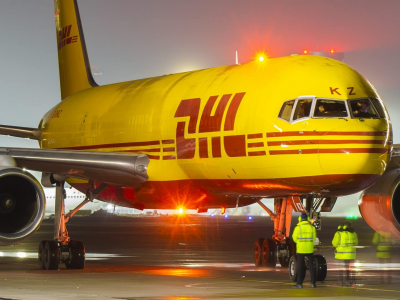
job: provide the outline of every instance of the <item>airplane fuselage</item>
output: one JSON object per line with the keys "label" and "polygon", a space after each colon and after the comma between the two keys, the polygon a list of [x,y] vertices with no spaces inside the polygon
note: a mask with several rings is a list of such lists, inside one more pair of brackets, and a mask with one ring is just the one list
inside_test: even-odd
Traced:
{"label": "airplane fuselage", "polygon": [[[384,172],[390,156],[389,152],[392,140],[389,116],[366,119],[351,117],[333,118],[310,117],[288,122],[278,116],[285,101],[303,98],[311,99],[314,113],[316,99],[330,99],[349,100],[369,97],[379,99],[375,89],[362,75],[343,63],[327,58],[312,56],[291,56],[238,65],[228,66],[138,80],[97,87],[81,91],[67,98],[48,112],[41,121],[42,137],[40,144],[41,148],[146,153],[150,159],[148,171],[149,179],[138,192],[129,187],[110,187],[101,194],[101,199],[107,199],[126,206],[143,205],[147,208],[175,208],[182,204],[189,208],[231,206],[236,206],[236,199],[240,196],[240,206],[249,204],[259,197],[276,197],[294,195],[311,195],[338,196],[350,194],[363,190],[377,180]],[[88,184],[84,181],[75,179],[67,182],[84,192]]]}

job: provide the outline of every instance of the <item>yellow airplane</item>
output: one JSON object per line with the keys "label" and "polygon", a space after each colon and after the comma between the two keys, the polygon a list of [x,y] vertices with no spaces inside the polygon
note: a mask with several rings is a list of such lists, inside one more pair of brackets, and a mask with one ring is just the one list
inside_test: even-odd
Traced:
{"label": "yellow airplane", "polygon": [[[21,169],[41,171],[43,186],[56,186],[56,223],[53,241],[42,241],[39,251],[39,264],[42,269],[56,269],[61,261],[69,268],[84,268],[84,247],[82,242],[70,240],[65,224],[79,208],[94,198],[124,206],[140,209],[189,208],[204,212],[209,208],[228,208],[248,205],[257,202],[271,215],[275,223],[274,237],[255,241],[255,265],[275,266],[277,261],[287,267],[295,247],[288,237],[292,211],[306,211],[315,227],[320,227],[320,212],[332,210],[338,196],[349,195],[366,189],[383,175],[389,163],[392,145],[392,130],[387,110],[372,84],[358,72],[344,63],[324,57],[301,55],[259,60],[241,65],[232,65],[101,86],[97,85],[92,76],[76,0],[55,0],[55,16],[62,101],[44,115],[37,128],[0,126],[0,134],[37,139],[41,149],[0,148],[1,165],[0,182],[12,182],[14,187],[1,193],[0,210],[7,218],[0,218],[0,244],[17,243],[33,233],[39,226],[44,213],[44,196],[39,183]],[[87,195],[85,201],[69,214],[64,214],[63,186],[65,181]],[[260,202],[262,197],[275,198],[275,211],[271,211]],[[28,201],[32,208],[20,218],[19,201]],[[14,220],[14,229],[4,233],[4,220]],[[23,185],[30,189],[24,200],[19,193]],[[65,257],[60,252],[78,253]],[[326,277],[326,272],[318,277],[320,281]]]}

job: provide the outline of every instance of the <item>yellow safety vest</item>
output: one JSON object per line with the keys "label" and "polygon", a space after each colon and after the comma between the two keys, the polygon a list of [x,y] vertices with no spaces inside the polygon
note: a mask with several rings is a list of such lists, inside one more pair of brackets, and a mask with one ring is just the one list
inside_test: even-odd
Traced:
{"label": "yellow safety vest", "polygon": [[373,239],[373,244],[377,244],[377,250],[376,254],[377,258],[387,258],[385,259],[391,258],[392,252],[392,247],[393,241],[392,241],[388,238],[376,232],[375,233]]}
{"label": "yellow safety vest", "polygon": [[336,259],[343,260],[348,260],[355,259],[356,257],[356,250],[355,246],[359,245],[358,244],[358,239],[357,234],[353,232],[353,233],[345,231],[340,231],[342,232],[337,231],[339,232],[336,232],[333,240],[332,241],[332,245],[336,247],[335,256]]}
{"label": "yellow safety vest", "polygon": [[315,227],[310,224],[311,223],[307,221],[303,221],[299,223],[298,223],[293,232],[292,237],[293,240],[296,244],[296,249],[297,253],[302,254],[308,254],[313,253],[314,249],[314,248],[313,244],[316,238],[316,231]]}

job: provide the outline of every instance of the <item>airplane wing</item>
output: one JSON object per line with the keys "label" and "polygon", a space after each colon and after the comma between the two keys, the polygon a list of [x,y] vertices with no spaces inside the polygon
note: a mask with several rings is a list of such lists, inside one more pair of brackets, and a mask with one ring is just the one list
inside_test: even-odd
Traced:
{"label": "airplane wing", "polygon": [[393,147],[392,156],[399,156],[400,154],[400,144],[393,144]]}
{"label": "airplane wing", "polygon": [[[57,181],[63,181],[71,177],[110,184],[140,188],[142,183],[148,179],[147,170],[149,159],[145,154],[133,154],[109,152],[66,150],[39,149],[19,148],[0,148],[0,155],[10,157],[14,160],[17,167],[43,173],[42,182],[43,186],[50,186]],[[35,128],[31,128],[0,125],[0,134],[39,140],[41,139],[41,131]]]}

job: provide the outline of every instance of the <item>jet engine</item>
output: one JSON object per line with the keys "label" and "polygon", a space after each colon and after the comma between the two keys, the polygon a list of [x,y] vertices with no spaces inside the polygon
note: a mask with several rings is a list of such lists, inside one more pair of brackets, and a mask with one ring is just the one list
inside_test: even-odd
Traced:
{"label": "jet engine", "polygon": [[361,195],[359,202],[359,209],[362,216],[369,226],[376,231],[384,235],[389,235],[392,237],[400,238],[400,156],[396,156],[391,158],[389,165],[385,172],[375,183],[375,184],[365,190]]}
{"label": "jet engine", "polygon": [[10,245],[19,243],[34,233],[39,227],[44,217],[45,211],[45,196],[42,188],[39,182],[30,173],[26,172],[19,168],[15,167],[4,166],[0,168],[0,246]]}

